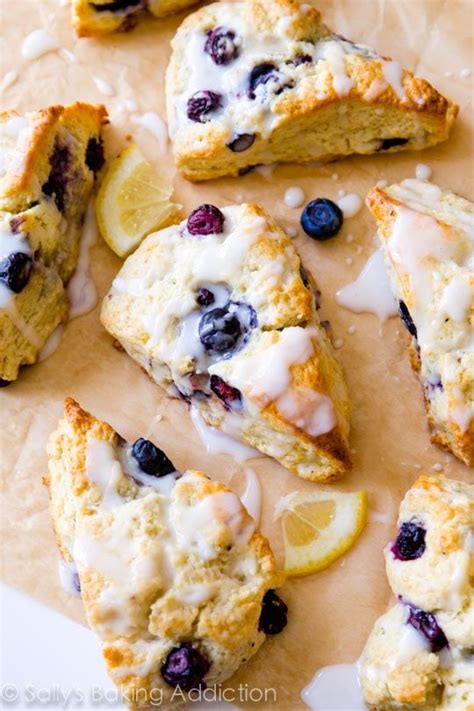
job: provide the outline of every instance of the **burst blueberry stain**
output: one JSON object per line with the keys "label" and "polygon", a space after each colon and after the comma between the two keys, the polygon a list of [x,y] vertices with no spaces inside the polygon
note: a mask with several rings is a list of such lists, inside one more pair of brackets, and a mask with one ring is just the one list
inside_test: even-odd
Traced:
{"label": "burst blueberry stain", "polygon": [[222,107],[223,98],[222,95],[216,92],[208,90],[201,90],[196,92],[188,99],[187,106],[187,115],[189,119],[195,122],[204,123],[209,119],[209,114],[216,111]]}
{"label": "burst blueberry stain", "polygon": [[343,222],[343,214],[339,206],[329,199],[325,198],[318,198],[308,203],[302,212],[300,223],[307,235],[316,240],[323,241],[335,236],[341,229]]}
{"label": "burst blueberry stain", "polygon": [[133,11],[140,9],[145,6],[144,0],[115,0],[103,4],[91,3],[92,8],[97,12],[123,12],[128,10]]}
{"label": "burst blueberry stain", "polygon": [[409,333],[415,338],[417,338],[417,330],[409,311],[404,301],[399,301],[399,313],[400,317]]}
{"label": "burst blueberry stain", "polygon": [[223,27],[218,27],[208,32],[204,50],[217,65],[227,65],[238,57],[240,51],[239,44],[236,40],[236,33]]}
{"label": "burst blueberry stain", "polygon": [[228,144],[227,144],[229,149],[234,152],[242,152],[249,149],[255,141],[256,136],[253,134],[244,133],[239,135],[235,138]]}
{"label": "burst blueberry stain", "polygon": [[225,219],[223,213],[215,206],[208,204],[204,204],[194,210],[187,219],[187,230],[189,234],[196,236],[200,235],[204,236],[212,234],[218,234],[222,233]]}
{"label": "burst blueberry stain", "polygon": [[409,603],[405,603],[408,608],[409,612],[407,623],[420,632],[430,643],[432,652],[436,653],[448,646],[448,641],[444,633],[440,627],[435,617],[431,612],[427,612]]}
{"label": "burst blueberry stain", "polygon": [[227,409],[231,409],[240,406],[242,398],[241,392],[227,383],[217,375],[213,374],[210,379],[210,387],[212,391],[223,403]]}
{"label": "burst blueberry stain", "polygon": [[132,449],[132,455],[141,470],[147,474],[158,477],[164,476],[175,471],[175,467],[163,451],[157,447],[150,441],[143,438],[140,438],[134,442]]}
{"label": "burst blueberry stain", "polygon": [[203,679],[211,666],[209,660],[197,649],[189,643],[184,643],[171,649],[162,664],[161,671],[162,676],[166,683],[174,687],[178,686],[185,691],[201,687],[202,688],[204,684]]}
{"label": "burst blueberry stain", "polygon": [[287,618],[288,608],[286,604],[272,588],[265,593],[262,602],[262,608],[259,623],[259,630],[269,635],[274,635],[279,633],[283,630],[287,623]]}
{"label": "burst blueberry stain", "polygon": [[4,283],[9,289],[15,293],[20,293],[26,286],[30,278],[33,267],[33,259],[28,255],[22,252],[17,252],[9,255],[0,261],[0,282]]}
{"label": "burst blueberry stain", "polygon": [[71,154],[69,146],[56,142],[53,152],[50,157],[50,172],[47,181],[42,185],[42,192],[54,198],[56,204],[60,212],[64,212],[67,195],[67,188],[70,177],[69,173],[71,162]]}
{"label": "burst blueberry stain", "polygon": [[393,147],[407,144],[409,139],[405,138],[388,138],[382,140],[381,144],[377,150],[378,151],[387,150]]}
{"label": "burst blueberry stain", "polygon": [[86,149],[85,162],[88,168],[96,174],[102,167],[105,161],[104,154],[103,142],[101,138],[100,139],[93,137],[89,139]]}
{"label": "burst blueberry stain", "polygon": [[426,547],[425,539],[426,535],[426,531],[424,527],[413,521],[408,522],[403,522],[400,527],[398,534],[390,549],[396,559],[402,561],[408,561],[417,559],[421,557],[425,551]]}
{"label": "burst blueberry stain", "polygon": [[306,55],[301,54],[296,56],[293,59],[288,61],[288,64],[292,65],[296,67],[306,63],[312,63],[313,59],[310,55],[306,54]]}

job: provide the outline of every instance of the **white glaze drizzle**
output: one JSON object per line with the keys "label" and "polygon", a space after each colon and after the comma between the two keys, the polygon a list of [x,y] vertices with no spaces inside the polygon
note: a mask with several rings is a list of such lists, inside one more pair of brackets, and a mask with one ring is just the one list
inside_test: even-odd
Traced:
{"label": "white glaze drizzle", "polygon": [[0,84],[0,91],[4,91],[15,83],[19,79],[19,74],[17,70],[10,70],[5,73],[2,80]]}
{"label": "white glaze drizzle", "polygon": [[158,142],[161,154],[165,152],[168,139],[167,127],[165,123],[158,114],[151,112],[147,112],[141,115],[132,117],[132,122],[146,129],[150,133],[151,133]]}
{"label": "white glaze drizzle", "polygon": [[[225,428],[232,430],[232,416],[229,414],[226,421],[220,426],[224,429],[218,429],[211,426],[206,423],[195,404],[191,404],[191,418],[198,434],[208,453],[213,454],[226,454],[231,456],[236,461],[241,463],[253,458],[262,456],[258,451],[244,444],[227,432],[226,433]],[[237,430],[234,429],[237,435]]]}
{"label": "white glaze drizzle", "polygon": [[302,188],[298,186],[294,186],[289,188],[285,191],[284,200],[286,206],[293,209],[300,207],[304,203],[305,199],[305,194]]}
{"label": "white glaze drizzle", "polygon": [[340,198],[337,203],[339,207],[343,213],[344,218],[350,218],[355,216],[360,210],[363,204],[362,199],[357,194],[353,193],[349,193]]}
{"label": "white glaze drizzle", "polygon": [[260,481],[256,472],[248,467],[244,469],[244,474],[246,478],[246,485],[244,491],[240,497],[243,504],[257,526],[259,526],[261,514],[262,492]]}
{"label": "white glaze drizzle", "polygon": [[97,237],[97,227],[94,210],[93,201],[91,200],[86,210],[78,260],[76,269],[67,287],[67,292],[70,304],[69,318],[73,319],[77,317],[88,313],[95,307],[98,297],[96,288],[90,272],[90,249],[96,243]]}
{"label": "white glaze drizzle", "polygon": [[116,92],[114,88],[111,84],[100,77],[96,76],[91,77],[100,93],[104,95],[109,97],[114,96]]}
{"label": "white glaze drizzle", "polygon": [[425,164],[420,163],[416,165],[415,174],[417,180],[425,181],[429,180],[432,174],[432,170],[429,166]]}
{"label": "white glaze drizzle", "polygon": [[364,703],[359,681],[359,672],[357,664],[340,664],[321,668],[306,687],[301,691],[301,700],[313,711],[364,711],[368,708]]}
{"label": "white glaze drizzle", "polygon": [[23,57],[28,60],[34,60],[49,52],[57,50],[60,46],[56,38],[41,28],[30,33],[24,40],[21,47],[21,52]]}
{"label": "white glaze drizzle", "polygon": [[383,251],[380,247],[370,256],[356,280],[340,289],[336,294],[336,302],[351,311],[358,313],[364,312],[373,313],[382,321],[397,314],[397,304],[392,292],[384,259]]}
{"label": "white glaze drizzle", "polygon": [[79,577],[76,565],[73,561],[71,563],[67,564],[60,558],[58,565],[59,578],[62,586],[67,593],[76,597],[81,597]]}
{"label": "white glaze drizzle", "polygon": [[398,98],[402,101],[405,97],[405,91],[403,85],[403,70],[401,64],[396,61],[390,60],[388,61],[382,61],[382,69],[385,79],[395,92]]}
{"label": "white glaze drizzle", "polygon": [[56,351],[60,344],[64,331],[64,325],[60,323],[51,334],[43,345],[38,355],[38,362],[42,362],[48,358]]}
{"label": "white glaze drizzle", "polygon": [[26,340],[37,349],[41,349],[43,344],[43,340],[32,326],[23,318],[16,305],[14,299],[14,295],[12,291],[2,283],[0,283],[0,312],[3,311],[8,314],[9,318],[17,329]]}

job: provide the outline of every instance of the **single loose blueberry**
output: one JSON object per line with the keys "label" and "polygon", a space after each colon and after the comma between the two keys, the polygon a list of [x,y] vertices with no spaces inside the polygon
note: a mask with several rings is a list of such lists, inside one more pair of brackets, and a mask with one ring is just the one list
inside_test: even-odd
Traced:
{"label": "single loose blueberry", "polygon": [[172,473],[176,470],[174,466],[163,451],[157,447],[150,441],[143,438],[140,438],[134,442],[132,449],[132,455],[137,462],[140,469],[147,474],[159,477]]}
{"label": "single loose blueberry", "polygon": [[189,643],[184,643],[171,649],[162,664],[161,669],[162,676],[166,683],[174,687],[178,686],[182,689],[186,691],[203,686],[203,678],[209,670],[211,665],[207,658],[197,649]]}
{"label": "single loose blueberry", "polygon": [[406,328],[411,335],[415,338],[417,338],[417,330],[415,325],[412,319],[409,311],[404,301],[399,301],[399,314]]}
{"label": "single loose blueberry", "polygon": [[406,603],[409,610],[409,614],[407,624],[409,624],[423,634],[426,639],[431,643],[431,651],[435,653],[448,646],[448,641],[444,633],[440,627],[435,617],[431,612],[427,612],[408,603]]}
{"label": "single loose blueberry", "polygon": [[266,84],[271,80],[276,80],[278,75],[277,68],[273,63],[263,63],[258,65],[257,65],[252,69],[249,77],[248,94],[251,99],[255,99],[255,92],[258,86]]}
{"label": "single loose blueberry", "polygon": [[378,151],[387,150],[395,146],[404,145],[408,143],[409,139],[405,138],[386,138],[388,139],[383,139],[381,144],[377,150]]}
{"label": "single loose blueberry", "polygon": [[89,139],[86,149],[85,162],[89,169],[95,173],[97,173],[102,167],[104,163],[104,153],[103,142],[101,138],[93,137]]}
{"label": "single loose blueberry", "polygon": [[271,589],[264,594],[262,604],[262,608],[259,623],[259,630],[270,635],[278,634],[283,630],[287,623],[287,618],[288,608],[285,602],[276,594],[275,590]]}
{"label": "single loose blueberry", "polygon": [[308,203],[305,207],[302,213],[300,222],[302,227],[307,234],[314,239],[324,241],[336,235],[341,229],[343,222],[343,214],[339,206],[329,199],[323,198],[319,198]]}
{"label": "single loose blueberry", "polygon": [[205,45],[204,50],[212,59],[216,65],[226,65],[236,59],[240,51],[239,44],[236,40],[236,34],[231,30],[222,27],[218,27],[213,30],[209,31]]}
{"label": "single loose blueberry", "polygon": [[187,105],[187,115],[190,120],[201,123],[205,123],[209,114],[222,107],[222,94],[208,90],[201,90],[192,95],[188,100]]}
{"label": "single loose blueberry", "polygon": [[215,299],[214,294],[209,290],[205,288],[199,288],[196,299],[197,303],[202,306],[208,306],[214,303]]}
{"label": "single loose blueberry", "polygon": [[218,234],[222,233],[225,219],[223,213],[215,206],[208,204],[204,204],[194,210],[190,215],[187,221],[187,230],[192,235],[203,235]]}
{"label": "single loose blueberry", "polygon": [[28,255],[22,252],[17,252],[9,255],[0,261],[0,282],[2,282],[12,291],[19,294],[26,286],[30,278],[33,266],[33,259]]}
{"label": "single loose blueberry", "polygon": [[255,134],[249,134],[245,133],[239,135],[228,144],[227,144],[229,149],[234,152],[242,152],[248,149],[252,146],[255,141]]}
{"label": "single loose blueberry", "polygon": [[420,558],[425,551],[426,547],[425,541],[426,531],[422,526],[413,521],[402,523],[397,536],[390,549],[396,559],[403,561],[414,560]]}
{"label": "single loose blueberry", "polygon": [[210,387],[217,397],[223,402],[227,409],[231,409],[236,406],[240,406],[242,399],[241,392],[227,383],[217,375],[213,374],[210,379]]}

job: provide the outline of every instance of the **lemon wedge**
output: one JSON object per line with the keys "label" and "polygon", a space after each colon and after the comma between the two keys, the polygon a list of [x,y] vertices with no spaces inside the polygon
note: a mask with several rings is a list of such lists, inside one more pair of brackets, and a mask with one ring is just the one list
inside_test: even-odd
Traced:
{"label": "lemon wedge", "polygon": [[278,502],[274,517],[282,521],[285,551],[285,571],[288,576],[304,576],[324,569],[341,556],[354,544],[364,527],[367,515],[367,495],[365,491],[347,493],[319,491],[312,493],[294,492]]}
{"label": "lemon wedge", "polygon": [[124,257],[131,253],[141,242],[147,234],[173,223],[176,219],[180,206],[170,202],[173,189],[166,179],[149,164],[136,145],[132,144],[124,150],[110,164],[99,189],[95,205],[98,227],[105,241],[117,255]]}

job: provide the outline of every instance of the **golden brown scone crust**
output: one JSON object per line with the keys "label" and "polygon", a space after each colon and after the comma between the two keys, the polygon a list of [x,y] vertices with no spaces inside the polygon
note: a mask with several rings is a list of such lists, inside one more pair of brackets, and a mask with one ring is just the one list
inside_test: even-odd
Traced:
{"label": "golden brown scone crust", "polygon": [[[301,477],[317,481],[331,481],[339,478],[350,465],[348,441],[350,406],[343,374],[324,330],[320,325],[313,294],[314,283],[306,282],[299,256],[289,238],[258,204],[223,207],[224,235],[192,236],[187,233],[185,222],[148,236],[136,252],[126,260],[102,306],[101,319],[106,328],[155,380],[173,394],[177,387],[187,398],[204,391],[208,397],[193,397],[193,403],[208,424],[226,431],[231,427],[234,436],[274,458]],[[249,305],[255,310],[257,326],[251,329],[245,346],[228,356],[207,363],[197,332],[190,343],[179,346],[181,324],[201,317],[196,295],[201,285],[218,293],[224,288],[233,303]],[[242,406],[229,410],[210,388],[209,376],[221,379],[241,393]]]}
{"label": "golden brown scone crust", "polygon": [[[246,0],[238,3],[220,2],[204,7],[186,18],[172,41],[173,52],[167,72],[167,95],[168,119],[177,169],[189,180],[205,180],[225,175],[236,175],[247,167],[281,161],[286,162],[325,161],[355,153],[368,154],[382,150],[392,152],[409,149],[417,150],[446,140],[459,108],[440,94],[426,81],[417,77],[389,58],[380,56],[365,46],[356,45],[334,34],[324,24],[316,8],[289,0]],[[222,66],[217,66],[204,52],[207,33],[218,26],[235,32],[239,50],[238,57]],[[223,94],[223,108],[206,116],[203,123],[187,119],[186,113],[188,98],[201,89]],[[281,82],[272,90],[272,82],[266,82],[264,90],[253,101],[248,98],[250,72],[254,67],[266,63],[274,64],[278,69]],[[253,145],[237,153],[227,146],[242,134],[256,135]],[[385,139],[392,140],[391,146],[381,145]],[[302,56],[312,58],[311,62],[301,61]]]}
{"label": "golden brown scone crust", "polygon": [[[0,240],[16,245],[10,249],[22,251],[34,259],[32,277],[18,294],[1,285],[2,305],[0,312],[0,378],[7,381],[15,380],[21,365],[36,362],[42,346],[57,326],[67,319],[68,303],[64,287],[72,275],[76,266],[84,215],[93,187],[97,166],[91,162],[92,148],[101,150],[101,128],[106,119],[106,108],[77,102],[67,107],[55,106],[21,116],[15,112],[5,112],[0,115],[0,147],[4,156],[4,172],[0,179]],[[55,187],[59,185],[62,191],[58,197]]]}
{"label": "golden brown scone crust", "polygon": [[[409,349],[410,360],[424,387],[424,399],[433,442],[451,452],[468,466],[474,466],[474,353],[472,348],[474,322],[474,205],[466,199],[449,192],[443,192],[435,185],[414,180],[406,180],[401,183],[382,188],[376,187],[367,195],[367,203],[377,222],[378,232],[383,247],[395,297],[405,303],[417,330],[417,339],[412,338]],[[411,235],[416,249],[421,250],[414,268],[406,243],[404,247],[405,257],[398,256],[396,227],[402,224],[399,220],[405,220],[403,230]],[[429,282],[428,290],[422,285]]]}
{"label": "golden brown scone crust", "polygon": [[[50,509],[60,553],[66,564],[75,558],[80,578],[81,592],[88,621],[100,640],[109,674],[125,694],[132,708],[146,708],[148,701],[162,694],[163,708],[175,708],[183,697],[172,698],[173,688],[165,683],[160,673],[161,665],[171,649],[184,642],[193,644],[206,656],[211,665],[204,679],[208,685],[222,681],[258,650],[265,637],[259,628],[262,599],[266,591],[283,582],[266,539],[258,532],[239,499],[221,483],[210,481],[203,472],[189,471],[175,481],[173,473],[165,491],[149,486],[147,481],[141,486],[127,473],[121,453],[127,445],[107,423],[98,421],[69,397],[65,402],[64,414],[48,444],[49,474],[44,478],[50,494]],[[92,447],[106,448],[110,479],[98,477]],[[228,503],[233,510],[229,519]]]}
{"label": "golden brown scone crust", "polygon": [[[398,525],[399,531],[403,524],[414,523],[425,530],[425,549],[419,557],[409,560],[400,560],[394,551],[392,542],[385,549],[387,572],[390,584],[399,601],[376,622],[362,656],[361,679],[365,701],[373,708],[380,711],[388,709],[416,709],[443,711],[458,709],[472,709],[474,705],[474,671],[471,658],[474,639],[474,486],[435,475],[422,475],[407,493],[401,504]],[[447,639],[448,645],[439,650],[433,650],[428,640],[408,622],[409,605],[431,614]]]}
{"label": "golden brown scone crust", "polygon": [[72,0],[71,7],[72,23],[77,35],[81,37],[105,35],[117,31],[126,31],[133,28],[138,21],[146,15],[161,18],[181,11],[199,3],[201,0],[147,0],[137,0],[134,7],[132,3],[128,9],[118,11],[102,10],[97,11],[98,6],[111,6],[111,0],[96,0],[92,3],[88,0]]}

